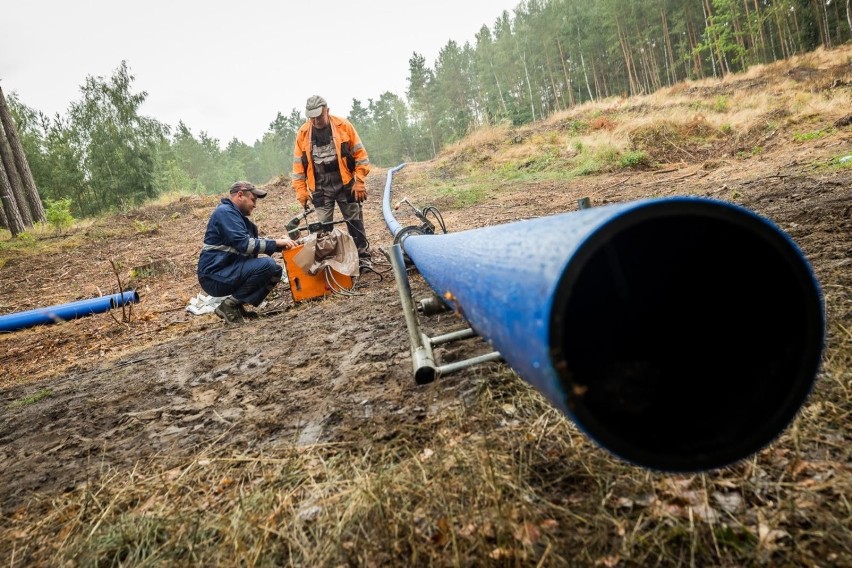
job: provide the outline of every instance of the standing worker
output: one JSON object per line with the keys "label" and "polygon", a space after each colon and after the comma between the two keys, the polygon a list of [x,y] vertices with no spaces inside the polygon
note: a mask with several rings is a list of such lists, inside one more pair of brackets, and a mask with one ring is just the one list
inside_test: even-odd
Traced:
{"label": "standing worker", "polygon": [[256,206],[258,199],[267,196],[267,191],[259,189],[249,182],[239,180],[230,187],[228,197],[223,198],[209,219],[197,270],[199,283],[204,291],[213,296],[227,296],[214,312],[228,323],[240,323],[246,318],[257,318],[256,312],[246,311],[245,305],[259,306],[282,277],[283,268],[272,257],[258,258],[260,252],[271,256],[274,252],[294,247],[295,243],[290,238],[276,239],[259,238],[257,226],[248,218]]}
{"label": "standing worker", "polygon": [[335,203],[337,203],[358,251],[361,272],[372,268],[370,248],[365,232],[361,204],[367,197],[365,181],[370,169],[368,155],[353,125],[345,119],[329,114],[327,103],[323,97],[315,95],[307,98],[306,113],[308,119],[297,131],[291,179],[299,203],[306,208],[310,199],[321,223],[332,223]]}

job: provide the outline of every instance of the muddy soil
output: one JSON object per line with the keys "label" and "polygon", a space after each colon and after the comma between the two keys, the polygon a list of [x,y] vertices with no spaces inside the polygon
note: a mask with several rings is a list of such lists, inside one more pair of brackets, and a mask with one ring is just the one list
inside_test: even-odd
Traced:
{"label": "muddy soil", "polygon": [[[143,300],[133,308],[131,323],[122,323],[119,311],[69,322],[0,335],[0,513],[7,515],[31,496],[49,496],[81,486],[108,466],[121,473],[148,459],[177,464],[208,450],[256,454],[285,446],[336,443],[374,444],[401,435],[417,436],[417,423],[464,396],[472,377],[500,367],[497,363],[451,375],[430,385],[417,386],[412,375],[408,339],[397,290],[381,254],[375,252],[379,274],[367,274],[359,285],[357,297],[338,296],[294,305],[284,287],[274,292],[266,318],[229,327],[214,315],[193,316],[183,308],[199,290],[195,277],[195,264],[206,220],[218,198],[193,196],[167,206],[149,207],[77,230],[81,246],[12,260],[0,269],[0,312],[18,311],[116,292],[117,283],[110,261],[116,262],[118,276],[138,290]],[[852,149],[852,131],[826,142],[780,147],[756,158],[678,164],[649,171],[580,178],[567,183],[499,184],[487,198],[463,210],[438,201],[450,232],[575,210],[579,198],[589,196],[595,206],[655,196],[700,195],[736,202],[771,219],[792,236],[812,263],[826,295],[830,321],[852,330],[852,170],[818,167],[839,152]],[[267,234],[280,235],[294,211],[291,189],[275,185],[256,211],[256,221]],[[381,215],[380,198],[387,172],[375,170],[369,179],[370,198],[365,207],[366,226],[375,251],[392,241]],[[432,164],[412,164],[396,174],[393,197],[409,196],[422,206],[426,189],[419,185]],[[437,351],[442,362],[488,349],[478,339]],[[428,333],[461,329],[465,323],[450,313],[423,321]],[[416,273],[411,279],[415,297],[425,297],[430,290]],[[404,226],[415,221],[401,209],[397,217]]]}

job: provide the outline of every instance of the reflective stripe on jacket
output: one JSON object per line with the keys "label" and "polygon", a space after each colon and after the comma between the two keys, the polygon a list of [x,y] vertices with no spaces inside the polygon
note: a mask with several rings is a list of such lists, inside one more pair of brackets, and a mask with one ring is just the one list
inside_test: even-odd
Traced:
{"label": "reflective stripe on jacket", "polygon": [[258,237],[258,228],[249,218],[244,215],[229,198],[223,198],[209,219],[204,238],[204,242],[198,264],[197,273],[224,282],[234,281],[239,273],[239,259],[246,257],[256,257],[260,254],[273,254],[276,249],[275,240]]}
{"label": "reflective stripe on jacket", "polygon": [[[347,185],[354,179],[364,182],[370,170],[370,162],[366,151],[353,125],[348,121],[339,117],[328,115],[332,130],[332,134],[343,184]],[[291,178],[292,184],[298,199],[309,198],[316,188],[314,173],[311,141],[312,124],[309,120],[302,125],[297,133],[293,159]]]}

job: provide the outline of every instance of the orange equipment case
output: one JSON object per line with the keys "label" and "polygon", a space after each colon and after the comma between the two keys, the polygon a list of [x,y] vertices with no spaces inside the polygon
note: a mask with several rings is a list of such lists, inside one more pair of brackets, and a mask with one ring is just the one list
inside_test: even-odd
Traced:
{"label": "orange equipment case", "polygon": [[[291,249],[283,251],[284,262],[290,285],[291,292],[294,302],[298,302],[328,295],[338,288],[351,289],[353,284],[351,276],[339,272],[329,267],[322,270],[315,275],[311,275],[306,272],[294,261],[294,257],[303,249],[304,245],[300,245]],[[328,270],[330,274],[327,281],[326,274]],[[334,288],[329,286],[329,280]]]}

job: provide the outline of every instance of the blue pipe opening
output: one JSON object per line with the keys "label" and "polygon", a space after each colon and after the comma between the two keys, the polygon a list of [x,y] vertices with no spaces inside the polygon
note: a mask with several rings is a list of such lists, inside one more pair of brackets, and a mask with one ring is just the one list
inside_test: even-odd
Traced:
{"label": "blue pipe opening", "polygon": [[551,363],[558,373],[571,415],[601,445],[634,462],[668,470],[697,470],[729,464],[753,453],[772,441],[791,422],[811,390],[818,370],[824,343],[824,309],[820,288],[802,254],[790,239],[765,220],[737,207],[699,200],[677,199],[650,203],[612,221],[589,237],[573,257],[556,286],[549,329]]}

